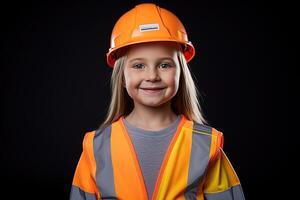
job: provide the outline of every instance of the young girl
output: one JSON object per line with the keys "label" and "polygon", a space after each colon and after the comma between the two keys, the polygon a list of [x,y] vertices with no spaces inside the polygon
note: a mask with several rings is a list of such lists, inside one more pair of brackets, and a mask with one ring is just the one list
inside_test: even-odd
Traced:
{"label": "young girl", "polygon": [[73,181],[70,200],[91,199],[157,200],[174,199],[242,200],[244,196],[238,177],[222,149],[223,141],[222,133],[211,127],[204,125],[205,121],[201,113],[199,103],[197,99],[197,91],[187,64],[193,57],[195,53],[194,47],[189,41],[184,27],[177,17],[169,11],[152,4],[140,4],[123,15],[114,26],[111,39],[111,47],[107,55],[107,64],[113,68],[111,85],[112,89],[112,97],[107,117],[100,127],[96,130],[86,133],[83,142],[83,151],[77,166]]}

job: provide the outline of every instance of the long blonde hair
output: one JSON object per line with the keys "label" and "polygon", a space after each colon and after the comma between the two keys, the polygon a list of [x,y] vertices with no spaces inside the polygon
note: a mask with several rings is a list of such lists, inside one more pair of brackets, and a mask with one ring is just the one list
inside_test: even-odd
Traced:
{"label": "long blonde hair", "polygon": [[[196,87],[188,66],[185,58],[181,50],[177,50],[177,55],[179,62],[181,70],[179,87],[177,92],[171,101],[171,105],[173,112],[177,114],[177,115],[182,114],[189,119],[201,124],[205,124],[206,122],[202,113],[201,107],[198,100],[199,93]],[[126,53],[123,53],[115,62],[111,78],[111,94],[112,94],[109,108],[105,119],[99,127],[104,127],[109,125],[113,122],[119,119],[121,116],[130,114],[133,109],[134,104],[132,99],[128,94],[124,85],[124,65],[126,58]]]}

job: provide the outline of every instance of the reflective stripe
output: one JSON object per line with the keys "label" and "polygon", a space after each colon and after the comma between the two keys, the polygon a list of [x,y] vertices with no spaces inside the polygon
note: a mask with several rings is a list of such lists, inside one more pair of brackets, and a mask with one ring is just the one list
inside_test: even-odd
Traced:
{"label": "reflective stripe", "polygon": [[[211,140],[211,127],[210,127],[196,123],[193,124],[192,145],[191,154],[190,158],[189,165],[188,184],[184,195],[186,199],[196,199],[196,195],[198,198],[203,197],[203,193],[200,185],[203,180],[203,177],[208,163],[209,157],[210,148]],[[200,189],[200,191],[196,191]]]}
{"label": "reflective stripe", "polygon": [[94,145],[94,153],[97,167],[96,168],[96,183],[99,189],[101,194],[101,198],[108,198],[112,199],[116,197],[113,170],[111,156],[111,139],[110,141],[111,135],[111,126],[109,126],[103,129],[98,129],[96,133],[93,141]]}
{"label": "reflective stripe", "polygon": [[97,200],[97,198],[95,194],[86,192],[82,190],[78,187],[73,185],[71,188],[70,199],[73,200]]}
{"label": "reflective stripe", "polygon": [[211,193],[205,194],[205,196],[206,200],[245,200],[245,199],[241,185],[238,185],[234,186],[229,189],[222,192],[215,193]]}

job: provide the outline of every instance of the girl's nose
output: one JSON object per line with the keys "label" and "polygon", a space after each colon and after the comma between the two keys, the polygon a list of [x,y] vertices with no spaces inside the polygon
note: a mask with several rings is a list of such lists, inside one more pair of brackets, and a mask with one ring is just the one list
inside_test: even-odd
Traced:
{"label": "girl's nose", "polygon": [[147,81],[156,81],[160,80],[160,77],[158,72],[156,68],[150,68],[146,73],[146,77]]}

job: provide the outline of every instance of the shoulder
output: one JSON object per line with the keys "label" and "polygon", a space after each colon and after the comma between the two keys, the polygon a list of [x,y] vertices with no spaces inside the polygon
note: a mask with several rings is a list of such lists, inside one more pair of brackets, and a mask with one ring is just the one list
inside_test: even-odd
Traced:
{"label": "shoulder", "polygon": [[86,132],[84,136],[83,143],[82,141],[83,149],[87,150],[88,149],[90,149],[91,150],[98,146],[100,146],[108,141],[109,141],[110,134],[111,130],[111,126],[107,126],[105,127],[100,128],[90,131]]}
{"label": "shoulder", "polygon": [[220,139],[224,138],[223,137],[223,133],[215,128],[211,126],[203,124],[198,123],[198,122],[193,121],[189,121],[187,122],[191,124],[190,127],[192,128],[193,132],[193,134],[207,135],[212,137],[216,137]]}
{"label": "shoulder", "polygon": [[93,148],[93,141],[95,134],[96,131],[94,130],[92,131],[86,132],[83,139],[82,146],[84,150],[89,150],[87,149]]}
{"label": "shoulder", "polygon": [[186,120],[186,122],[184,126],[192,131],[193,138],[200,141],[205,141],[214,149],[223,148],[223,133],[215,128],[211,126],[199,123],[194,121]]}
{"label": "shoulder", "polygon": [[118,119],[110,124],[103,126],[99,127],[96,129],[86,132],[84,137],[83,144],[83,148],[89,147],[91,146],[95,148],[105,144],[109,143],[111,135],[111,133],[113,125],[119,122],[121,118]]}
{"label": "shoulder", "polygon": [[193,122],[193,130],[195,134],[199,133],[203,133],[211,135],[212,133],[213,127],[206,125],[198,123],[194,121]]}
{"label": "shoulder", "polygon": [[[198,122],[193,122],[193,136],[195,138],[197,137],[202,139],[198,139],[199,143],[203,143],[203,141],[208,141],[206,142],[209,147],[209,156],[210,164],[214,162],[220,154],[222,151],[224,141],[222,132],[218,130],[213,127],[207,125],[196,123]],[[195,137],[194,135],[198,135],[196,136]]]}

